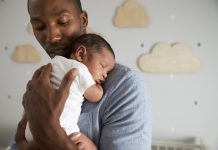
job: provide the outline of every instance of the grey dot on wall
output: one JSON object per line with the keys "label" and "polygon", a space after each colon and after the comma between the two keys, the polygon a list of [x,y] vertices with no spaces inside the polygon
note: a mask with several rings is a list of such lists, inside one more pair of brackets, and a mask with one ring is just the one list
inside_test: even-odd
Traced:
{"label": "grey dot on wall", "polygon": [[201,47],[201,43],[199,41],[197,44],[198,47]]}
{"label": "grey dot on wall", "polygon": [[142,49],[144,46],[143,42],[141,45]]}
{"label": "grey dot on wall", "polygon": [[8,49],[7,45],[6,47],[5,45],[4,50],[7,51]]}
{"label": "grey dot on wall", "polygon": [[196,105],[198,105],[198,101],[194,101],[194,105],[198,106]]}
{"label": "grey dot on wall", "polygon": [[6,97],[10,100],[12,97],[13,96],[9,95]]}

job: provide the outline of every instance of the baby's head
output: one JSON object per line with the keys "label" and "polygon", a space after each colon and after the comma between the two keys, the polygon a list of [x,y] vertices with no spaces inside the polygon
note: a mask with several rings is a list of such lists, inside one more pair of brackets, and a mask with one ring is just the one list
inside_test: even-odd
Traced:
{"label": "baby's head", "polygon": [[92,76],[96,83],[100,84],[104,82],[106,78],[108,73],[114,68],[115,62],[115,55],[110,45],[105,39],[98,35],[94,34],[84,34],[79,37],[73,41],[72,46],[72,52],[70,58],[74,59],[86,65],[92,75]]}

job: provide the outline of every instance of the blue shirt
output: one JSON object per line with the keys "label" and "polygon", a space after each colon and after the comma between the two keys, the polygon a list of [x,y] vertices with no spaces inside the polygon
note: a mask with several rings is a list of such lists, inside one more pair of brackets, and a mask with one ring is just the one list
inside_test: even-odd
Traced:
{"label": "blue shirt", "polygon": [[[125,66],[118,64],[117,63],[112,72],[108,76],[106,81],[103,86],[104,90],[104,95],[100,102],[96,103],[93,103],[86,101],[83,103],[82,110],[78,123],[81,131],[86,135],[97,145],[99,150],[151,150],[151,145],[152,129],[151,106],[150,97],[145,87],[145,83],[139,73]],[[17,146],[11,145],[12,149]]]}

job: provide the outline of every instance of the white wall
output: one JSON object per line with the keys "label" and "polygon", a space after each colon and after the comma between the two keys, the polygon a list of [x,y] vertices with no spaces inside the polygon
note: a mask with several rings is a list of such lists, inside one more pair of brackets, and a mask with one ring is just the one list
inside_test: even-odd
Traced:
{"label": "white wall", "polygon": [[[193,74],[152,74],[144,73],[145,83],[148,87],[152,96],[153,110],[153,137],[156,139],[191,139],[194,137],[202,138],[212,149],[218,149],[218,109],[216,108],[218,105],[218,70],[216,66],[218,65],[218,16],[218,0],[154,0],[138,0],[141,4],[145,5],[149,13],[152,22],[148,28],[142,28],[124,29],[114,27],[112,22],[116,8],[124,2],[124,0],[86,0],[82,2],[89,15],[89,25],[94,31],[102,33],[106,39],[110,42],[115,51],[118,61],[128,66],[138,70],[137,63],[137,57],[143,53],[148,52],[155,42],[167,42],[171,43],[178,42],[183,42],[193,48],[193,53],[201,59],[203,63],[203,68],[199,73]],[[22,113],[22,108],[21,103],[22,99],[22,95],[25,90],[25,85],[30,78],[35,69],[49,61],[48,58],[34,38],[26,32],[25,27],[29,20],[26,8],[26,0],[4,0],[4,2],[0,1],[0,101],[0,145],[6,145],[9,138],[15,129],[18,121]],[[11,61],[10,57],[16,45],[27,43],[31,43],[41,50],[42,60],[39,64],[16,64]],[[197,46],[199,42],[201,46]],[[140,46],[144,43],[144,47]]]}

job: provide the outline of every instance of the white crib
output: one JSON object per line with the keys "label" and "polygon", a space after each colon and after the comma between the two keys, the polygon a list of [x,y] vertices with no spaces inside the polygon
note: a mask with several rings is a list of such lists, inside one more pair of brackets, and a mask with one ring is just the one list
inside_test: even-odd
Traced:
{"label": "white crib", "polygon": [[208,150],[206,146],[202,143],[194,143],[180,142],[160,140],[153,140],[152,143],[152,150]]}

